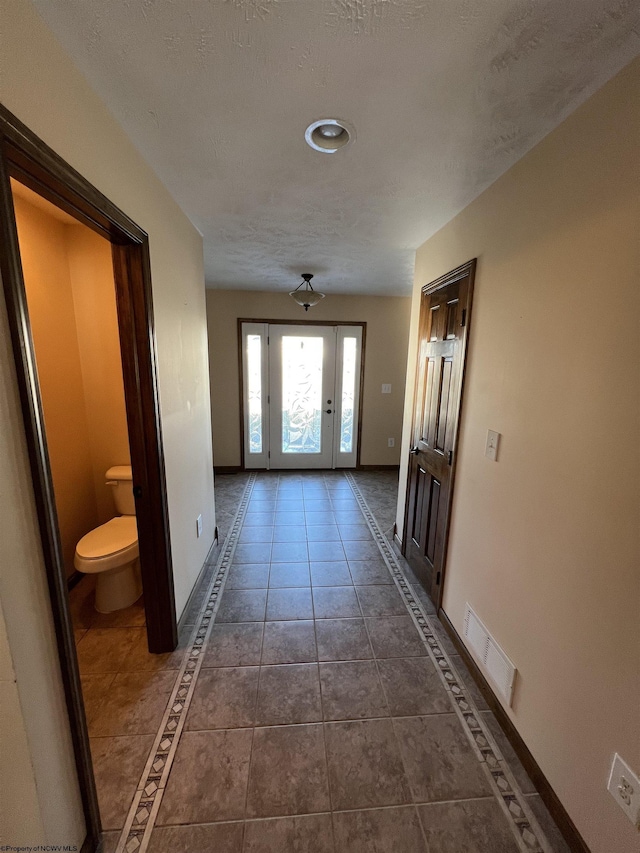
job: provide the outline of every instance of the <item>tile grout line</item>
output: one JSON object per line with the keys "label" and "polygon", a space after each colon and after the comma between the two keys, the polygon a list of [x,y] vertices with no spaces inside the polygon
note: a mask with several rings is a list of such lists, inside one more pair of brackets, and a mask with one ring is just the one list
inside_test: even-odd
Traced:
{"label": "tile grout line", "polygon": [[[363,622],[373,657],[375,668],[379,683],[388,713],[388,717],[381,719],[388,719],[390,723],[398,755],[400,759],[411,798],[411,803],[400,803],[388,808],[399,807],[412,807],[425,846],[425,850],[429,851],[429,847],[424,828],[423,823],[418,811],[416,799],[409,775],[406,770],[405,764],[394,720],[394,716],[391,712],[391,707],[388,695],[381,676],[380,671],[379,659],[376,655],[370,634],[367,619],[362,611]],[[354,587],[357,596],[356,586],[354,581]]]}
{"label": "tile grout line", "polygon": [[220,554],[178,672],[178,676],[139,782],[116,848],[116,853],[145,853],[156,821],[173,761],[175,756],[202,663],[209,636],[215,619],[246,511],[257,474],[251,474],[245,487],[229,533]]}
{"label": "tile grout line", "polygon": [[[325,719],[324,699],[320,671],[320,657],[317,634],[317,620],[315,616],[315,601],[313,593],[313,587],[311,583],[310,560],[309,561],[309,580],[314,618],[313,622],[314,628],[314,637],[316,645],[316,662],[320,695],[320,703],[323,747],[324,761],[327,783],[327,788],[329,807],[329,818],[330,822],[332,850],[336,851],[335,830],[333,817],[334,811],[332,790],[328,759],[327,734],[327,722]],[[305,534],[308,542],[308,527],[305,513]],[[326,481],[323,477],[327,494]]]}
{"label": "tile grout line", "polygon": [[[259,708],[260,696],[260,684],[262,675],[263,663],[264,640],[266,624],[267,611],[269,600],[270,581],[272,564],[270,559],[267,577],[267,592],[265,602],[265,609],[262,627],[260,653],[259,657],[257,686],[251,735],[251,742],[249,752],[249,756],[242,822],[242,848],[244,850],[247,821],[248,820],[247,813],[249,798],[249,787],[251,779],[251,772],[253,761],[253,753]],[[273,544],[273,537],[270,543]]]}
{"label": "tile grout line", "polygon": [[403,573],[394,551],[385,537],[351,473],[343,472],[358,502],[395,584],[401,594],[412,619],[447,691],[455,711],[478,760],[482,764],[495,796],[505,815],[520,849],[524,853],[554,853],[495,741],[466,690],[447,654],[443,649],[430,619]]}
{"label": "tile grout line", "polygon": [[[352,578],[361,611],[366,634],[368,639],[372,654],[378,680],[388,713],[388,717],[382,719],[388,719],[390,723],[392,732],[398,755],[402,765],[411,799],[411,803],[404,803],[396,804],[390,808],[404,807],[412,809],[414,816],[417,821],[421,836],[427,851],[429,847],[422,820],[419,814],[414,791],[409,777],[407,773],[403,756],[390,704],[388,694],[381,677],[379,659],[376,655],[370,634],[368,620],[364,613],[357,591],[357,586]],[[352,485],[345,476],[350,486]]]}

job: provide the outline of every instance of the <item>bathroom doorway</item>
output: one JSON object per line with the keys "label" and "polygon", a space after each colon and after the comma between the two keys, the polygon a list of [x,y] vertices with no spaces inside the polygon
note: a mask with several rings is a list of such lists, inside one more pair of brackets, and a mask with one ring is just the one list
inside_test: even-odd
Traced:
{"label": "bathroom doorway", "polygon": [[[0,105],[0,273],[5,296],[57,646],[87,830],[86,849],[97,849],[102,823],[92,757],[68,589],[74,578],[74,541],[109,516],[119,515],[105,485],[105,474],[114,464],[120,468],[130,460],[145,610],[137,606],[138,629],[143,632],[144,654],[157,669],[178,644],[157,381],[148,235]],[[31,260],[16,220],[27,211],[50,237],[48,246],[35,247]],[[97,295],[83,286],[97,271],[86,266],[88,258],[98,259],[99,276],[110,278],[110,306],[91,301]],[[24,283],[30,266],[39,267],[43,284],[66,278],[66,286],[54,293],[45,287],[31,300]],[[114,369],[105,373],[95,354],[105,347],[115,355]],[[64,252],[53,246],[50,235],[66,231]],[[79,330],[78,317],[91,318],[92,312],[103,321]],[[52,421],[52,390],[57,386],[58,411]],[[34,307],[39,298],[43,301],[36,319]],[[68,240],[70,232],[76,232],[77,245]],[[77,479],[60,476],[73,469]],[[38,353],[37,336],[46,344]],[[64,429],[49,431],[53,421]],[[91,583],[86,587],[93,607]]]}
{"label": "bathroom doorway", "polygon": [[[114,486],[109,486],[106,474],[113,466],[131,466],[111,248],[108,241],[15,179],[10,179],[25,289],[52,478],[64,568],[69,588],[93,586],[89,573],[82,574],[76,565],[76,548],[84,536],[106,524],[117,514],[113,498]],[[94,560],[95,568],[109,561],[109,543],[105,543],[105,560]],[[105,612],[117,609],[108,603],[100,608]]]}

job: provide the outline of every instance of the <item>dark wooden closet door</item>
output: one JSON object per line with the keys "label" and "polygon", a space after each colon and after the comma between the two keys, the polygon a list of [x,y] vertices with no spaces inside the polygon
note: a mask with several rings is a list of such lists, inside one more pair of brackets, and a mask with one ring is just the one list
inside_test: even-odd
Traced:
{"label": "dark wooden closet door", "polygon": [[460,407],[467,328],[469,314],[473,269],[473,262],[423,289],[421,306],[416,389],[405,523],[404,546],[405,556],[435,603],[439,605],[442,585]]}

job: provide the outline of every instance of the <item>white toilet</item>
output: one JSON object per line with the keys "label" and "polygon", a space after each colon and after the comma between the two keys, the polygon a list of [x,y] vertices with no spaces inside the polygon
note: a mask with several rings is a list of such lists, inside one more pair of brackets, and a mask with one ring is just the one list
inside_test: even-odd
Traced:
{"label": "white toilet", "polygon": [[107,485],[113,488],[115,506],[120,515],[87,533],[77,544],[74,561],[75,568],[82,573],[97,574],[95,596],[95,609],[103,614],[128,607],[138,599],[142,592],[140,576],[138,538],[132,482],[132,470],[130,466],[115,466],[106,471]]}

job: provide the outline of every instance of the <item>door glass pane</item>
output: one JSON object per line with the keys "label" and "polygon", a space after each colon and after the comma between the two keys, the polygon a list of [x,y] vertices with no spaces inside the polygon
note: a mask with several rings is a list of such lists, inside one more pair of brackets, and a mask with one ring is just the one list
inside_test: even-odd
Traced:
{"label": "door glass pane", "polygon": [[282,336],[282,453],[321,453],[321,443],[322,374],[323,360],[323,339],[319,337]]}
{"label": "door glass pane", "polygon": [[248,403],[249,453],[262,453],[263,447],[262,400],[261,363],[262,340],[260,335],[248,334],[247,339],[247,367]]}
{"label": "door glass pane", "polygon": [[342,399],[340,433],[340,453],[349,453],[353,452],[354,403],[356,380],[356,337],[345,337],[343,343]]}

